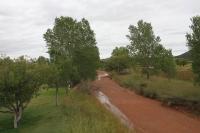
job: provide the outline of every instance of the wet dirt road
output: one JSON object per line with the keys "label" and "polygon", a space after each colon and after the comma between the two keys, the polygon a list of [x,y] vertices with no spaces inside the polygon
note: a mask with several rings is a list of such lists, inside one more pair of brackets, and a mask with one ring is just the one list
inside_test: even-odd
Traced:
{"label": "wet dirt road", "polygon": [[[183,113],[167,107],[162,106],[161,103],[155,100],[149,99],[138,95],[133,92],[119,86],[116,82],[112,80],[107,77],[101,77],[92,83],[96,87],[107,96],[114,106],[115,105],[132,123],[134,128],[136,129],[137,133],[200,133],[200,120],[198,119],[193,118]],[[105,72],[101,71],[100,70],[99,75],[105,75]]]}

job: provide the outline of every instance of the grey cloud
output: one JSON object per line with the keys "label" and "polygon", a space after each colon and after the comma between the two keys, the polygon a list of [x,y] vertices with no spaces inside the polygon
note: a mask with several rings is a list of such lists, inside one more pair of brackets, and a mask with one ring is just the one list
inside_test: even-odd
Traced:
{"label": "grey cloud", "polygon": [[88,19],[96,34],[97,44],[100,50],[101,58],[109,57],[114,47],[119,46],[124,46],[130,43],[126,37],[124,36],[128,34],[128,26],[131,24],[135,25],[139,19],[144,19],[144,21],[151,22],[155,32],[155,34],[160,36],[162,40],[162,44],[167,48],[171,48],[175,55],[187,51],[185,33],[189,31],[190,19],[191,17],[200,13],[200,0],[170,0],[166,1],[156,0],[114,0],[116,1],[108,0],[57,0],[8,0],[6,1],[0,1],[0,52],[13,57],[26,54],[33,57],[36,57],[40,55],[48,56],[44,41],[42,37],[47,28],[51,28],[53,25],[55,17],[64,16],[70,16],[79,19],[84,17]]}

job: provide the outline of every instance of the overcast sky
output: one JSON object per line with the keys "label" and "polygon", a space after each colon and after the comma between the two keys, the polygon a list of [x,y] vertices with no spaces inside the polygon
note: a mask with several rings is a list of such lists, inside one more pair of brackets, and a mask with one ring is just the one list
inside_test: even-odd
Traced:
{"label": "overcast sky", "polygon": [[176,55],[187,51],[185,35],[189,30],[190,20],[191,16],[200,15],[200,0],[0,0],[0,53],[13,57],[17,57],[21,55],[27,55],[31,57],[38,57],[39,55],[48,56],[46,45],[43,39],[43,34],[48,28],[52,28],[55,17],[64,16],[70,16],[79,20],[84,17],[89,20],[92,28],[96,34],[97,44],[99,48],[101,58],[109,57],[114,47],[118,46],[124,46],[130,43],[126,37],[128,33],[128,28],[130,24],[135,25],[139,19],[143,19],[144,21],[151,22],[155,34],[161,36],[162,44],[167,48],[172,49],[174,55]]}

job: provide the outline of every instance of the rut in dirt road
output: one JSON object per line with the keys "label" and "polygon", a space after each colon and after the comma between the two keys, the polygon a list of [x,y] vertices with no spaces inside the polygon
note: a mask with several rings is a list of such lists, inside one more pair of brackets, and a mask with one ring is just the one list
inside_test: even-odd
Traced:
{"label": "rut in dirt road", "polygon": [[[200,120],[191,117],[186,115],[187,114],[182,113],[170,108],[162,106],[160,102],[140,96],[131,91],[128,90],[119,86],[116,82],[112,80],[107,77],[105,77],[95,81],[94,80],[93,85],[99,88],[109,99],[112,103],[113,104],[125,114],[133,124],[135,129],[139,133],[200,133]],[[99,72],[99,75],[105,74],[105,72]]]}

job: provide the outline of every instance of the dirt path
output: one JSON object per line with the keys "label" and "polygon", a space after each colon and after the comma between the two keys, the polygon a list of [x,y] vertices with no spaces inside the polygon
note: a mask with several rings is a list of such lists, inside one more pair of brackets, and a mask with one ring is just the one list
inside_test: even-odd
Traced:
{"label": "dirt path", "polygon": [[[107,77],[105,77],[98,80],[94,81],[93,85],[99,88],[109,99],[109,100],[125,114],[133,124],[134,127],[138,133],[200,133],[200,120],[193,118],[190,117],[182,113],[170,108],[162,106],[160,102],[143,97],[138,95],[133,92],[128,90],[121,87],[115,82]],[[105,72],[100,71],[99,75],[105,74]]]}

